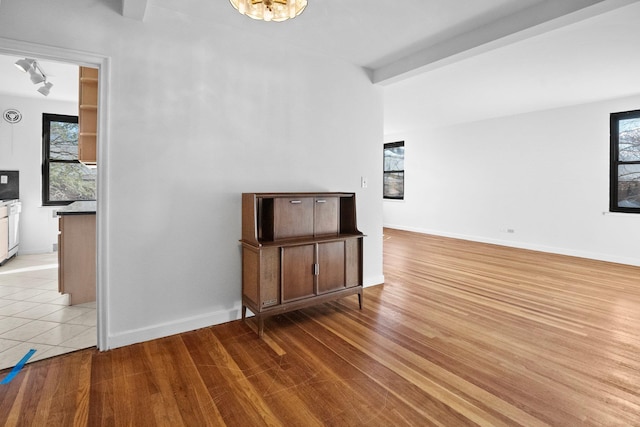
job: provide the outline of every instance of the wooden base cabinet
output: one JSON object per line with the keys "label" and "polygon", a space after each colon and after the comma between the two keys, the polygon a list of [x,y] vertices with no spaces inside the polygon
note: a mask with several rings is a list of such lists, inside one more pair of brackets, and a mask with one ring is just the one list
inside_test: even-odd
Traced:
{"label": "wooden base cabinet", "polygon": [[58,289],[60,293],[70,294],[70,305],[73,305],[96,301],[96,214],[90,215],[60,215],[59,220],[58,249],[59,266],[58,271]]}
{"label": "wooden base cabinet", "polygon": [[265,317],[274,315],[354,294],[358,295],[360,309],[362,306],[362,257],[363,235],[356,228],[355,193],[244,193],[243,197],[242,264],[243,301],[242,318],[246,318],[247,307],[257,317],[259,336],[263,335]]}

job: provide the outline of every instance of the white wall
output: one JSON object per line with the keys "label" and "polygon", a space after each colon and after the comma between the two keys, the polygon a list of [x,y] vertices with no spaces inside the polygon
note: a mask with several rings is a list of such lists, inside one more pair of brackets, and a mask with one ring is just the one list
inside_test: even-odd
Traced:
{"label": "white wall", "polygon": [[42,207],[42,176],[41,172],[42,164],[42,113],[77,115],[77,103],[34,98],[0,95],[0,113],[9,108],[14,108],[20,111],[24,118],[18,123],[12,125],[0,119],[0,170],[20,170],[20,197],[22,204],[22,212],[20,218],[20,241],[19,254],[47,253],[53,251],[53,244],[57,243],[58,221],[53,215],[54,207]]}
{"label": "white wall", "polygon": [[609,113],[640,108],[640,96],[439,128],[420,129],[405,133],[385,136],[387,142],[405,140],[405,165],[406,175],[405,202],[384,201],[384,226],[461,238],[636,265],[640,265],[637,243],[640,239],[640,215],[608,213],[609,177]]}
{"label": "white wall", "polygon": [[[0,36],[100,54],[111,58],[107,157],[97,160],[106,175],[108,193],[97,197],[106,214],[97,219],[104,224],[105,238],[99,245],[99,261],[106,270],[107,347],[114,347],[239,318],[241,289],[240,246],[241,191],[357,191],[359,228],[366,234],[364,275],[366,284],[382,282],[382,212],[380,171],[381,151],[372,148],[382,143],[382,95],[361,69],[336,60],[272,44],[202,18],[197,20],[150,3],[144,23],[123,18],[119,13],[119,2],[72,0],[49,2],[29,0],[0,3]],[[221,10],[234,20],[237,13],[226,3]],[[369,188],[359,189],[360,176],[369,176]],[[213,8],[204,0],[198,0],[205,11]]]}

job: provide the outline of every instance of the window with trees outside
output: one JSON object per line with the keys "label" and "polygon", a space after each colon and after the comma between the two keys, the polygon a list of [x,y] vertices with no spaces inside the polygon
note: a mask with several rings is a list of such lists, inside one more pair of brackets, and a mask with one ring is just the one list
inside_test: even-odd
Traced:
{"label": "window with trees outside", "polygon": [[617,212],[640,213],[640,110],[611,114],[610,121],[611,156],[610,177],[610,211]]}
{"label": "window with trees outside", "polygon": [[86,166],[78,160],[78,116],[61,115],[44,113],[43,118],[43,205],[53,206],[58,205],[66,205],[75,201],[96,200],[96,170]]}
{"label": "window with trees outside", "polygon": [[384,161],[383,170],[383,198],[400,200],[404,200],[404,141],[399,142],[384,143],[384,153],[383,157]]}

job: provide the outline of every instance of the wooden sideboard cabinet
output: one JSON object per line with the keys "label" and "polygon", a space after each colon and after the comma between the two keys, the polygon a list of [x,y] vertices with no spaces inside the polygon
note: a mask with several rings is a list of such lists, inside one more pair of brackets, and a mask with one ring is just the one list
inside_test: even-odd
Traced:
{"label": "wooden sideboard cabinet", "polygon": [[362,308],[362,284],[363,234],[357,229],[355,193],[242,193],[242,319],[246,318],[247,307],[256,316],[259,336],[263,335],[265,317],[290,311],[357,293],[360,308]]}

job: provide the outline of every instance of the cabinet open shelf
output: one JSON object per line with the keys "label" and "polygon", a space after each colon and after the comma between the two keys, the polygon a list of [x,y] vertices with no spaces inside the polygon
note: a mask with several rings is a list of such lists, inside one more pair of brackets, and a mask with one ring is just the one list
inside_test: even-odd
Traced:
{"label": "cabinet open shelf", "polygon": [[80,137],[78,143],[78,155],[81,162],[88,165],[95,165],[97,157],[97,122],[98,100],[98,70],[94,68],[84,67],[80,67],[79,86],[79,111],[78,120]]}

